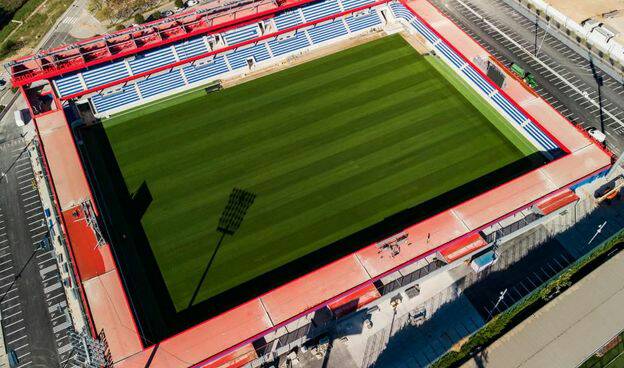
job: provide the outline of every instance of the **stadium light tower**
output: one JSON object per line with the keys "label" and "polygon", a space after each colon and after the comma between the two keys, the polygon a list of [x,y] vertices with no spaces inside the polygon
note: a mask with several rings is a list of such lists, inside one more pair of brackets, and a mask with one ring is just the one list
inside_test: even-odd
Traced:
{"label": "stadium light tower", "polygon": [[225,208],[221,214],[217,228],[217,232],[221,233],[220,238],[213,252],[189,303],[187,308],[190,308],[194,303],[204,281],[222,243],[226,235],[233,236],[239,229],[248,210],[254,202],[256,196],[255,194],[235,187],[230,194]]}

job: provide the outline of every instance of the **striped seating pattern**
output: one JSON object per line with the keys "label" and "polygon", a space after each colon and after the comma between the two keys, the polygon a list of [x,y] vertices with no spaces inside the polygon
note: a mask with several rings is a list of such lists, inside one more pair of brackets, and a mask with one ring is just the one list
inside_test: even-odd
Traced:
{"label": "striped seating pattern", "polygon": [[258,36],[258,27],[255,23],[251,25],[245,26],[225,33],[224,37],[228,45],[232,45],[252,39]]}
{"label": "striped seating pattern", "polygon": [[186,59],[209,51],[204,41],[204,37],[202,36],[200,37],[194,38],[175,45],[174,46],[179,59]]}
{"label": "striped seating pattern", "polygon": [[206,64],[197,66],[193,65],[187,66],[183,68],[183,72],[187,79],[188,83],[192,83],[196,82],[213,77],[225,73],[229,71],[228,67],[223,56],[216,56],[213,61]]}
{"label": "striped seating pattern", "polygon": [[343,6],[344,9],[347,10],[359,7],[368,4],[374,3],[375,0],[342,0],[341,2]]}
{"label": "striped seating pattern", "polygon": [[268,42],[268,44],[274,56],[282,55],[288,53],[302,49],[310,45],[306,36],[304,32],[297,32],[294,37],[279,41],[275,39]]}
{"label": "striped seating pattern", "polygon": [[136,82],[142,97],[145,98],[150,97],[169,90],[184,86],[185,84],[179,69],[156,76],[151,76],[146,79]]}
{"label": "striped seating pattern", "polygon": [[[280,40],[274,38],[266,42],[247,47],[236,49],[225,54],[218,55],[208,62],[199,61],[190,65],[139,81],[135,85],[124,87],[123,91],[107,96],[97,95],[92,98],[96,111],[100,113],[129,104],[141,99],[159,95],[191,83],[206,82],[228,72],[246,67],[247,58],[252,57],[258,62],[301,50],[311,45],[310,41],[317,44],[349,34],[346,22],[352,27],[352,31],[357,31],[380,23],[380,17],[372,10],[369,14],[362,14],[357,17],[340,18],[331,22],[325,23],[304,31],[295,32],[291,37]],[[90,73],[90,83],[106,83],[130,75],[129,69],[135,74],[145,72],[181,60],[200,55],[209,51],[202,36],[166,47],[146,52],[130,61],[113,63],[83,73]],[[308,20],[317,19],[342,11],[336,0],[326,0],[309,6],[304,9],[295,9],[286,11],[276,16],[273,21],[278,29],[285,29],[302,23]],[[227,32],[223,36],[228,44],[242,42],[258,35],[258,27],[254,24]],[[74,89],[81,88],[78,74],[61,78],[54,82],[61,95],[75,93]],[[374,0],[348,0],[347,7],[354,7],[369,3]]]}
{"label": "striped seating pattern", "polygon": [[79,74],[75,74],[73,75],[67,76],[60,78],[54,80],[54,83],[61,96],[67,96],[84,90],[81,82]]}
{"label": "striped seating pattern", "polygon": [[284,12],[277,15],[274,19],[275,24],[278,30],[281,30],[295,26],[303,23],[303,20],[300,9],[296,9],[290,10]]}
{"label": "striped seating pattern", "polygon": [[242,49],[238,49],[233,52],[226,55],[227,60],[233,70],[247,66],[246,58],[253,57],[256,62],[263,61],[269,59],[270,57],[265,43],[261,43],[250,47],[246,47]]}
{"label": "striped seating pattern", "polygon": [[375,11],[371,11],[369,14],[356,17],[355,16],[347,17],[346,21],[351,32],[355,32],[372,27],[376,26],[381,24],[381,20]]}
{"label": "striped seating pattern", "polygon": [[348,32],[343,22],[339,18],[339,20],[332,22],[323,24],[315,27],[307,31],[310,36],[313,44],[317,44],[328,40],[334,38],[342,36],[347,34]]}
{"label": "striped seating pattern", "polygon": [[82,72],[82,75],[87,88],[93,88],[121,79],[130,75],[124,62],[121,61],[101,65]]}
{"label": "striped seating pattern", "polygon": [[135,85],[131,85],[123,87],[122,91],[117,93],[103,96],[104,95],[96,95],[91,98],[92,103],[97,113],[107,111],[115,108],[121,106],[135,102],[139,100],[139,97],[135,88]]}
{"label": "striped seating pattern", "polygon": [[341,10],[337,0],[322,0],[322,1],[308,5],[303,6],[302,9],[306,22],[308,22],[328,16],[341,12]]}
{"label": "striped seating pattern", "polygon": [[137,58],[129,62],[130,67],[134,75],[146,71],[162,66],[167,65],[176,61],[172,50],[170,46],[169,46],[151,51],[148,51],[141,55],[137,55]]}
{"label": "striped seating pattern", "polygon": [[398,3],[391,3],[390,7],[394,15],[405,20],[440,52],[448,61],[458,69],[499,107],[511,118],[511,120],[520,126],[540,145],[546,150],[550,151],[559,149],[558,145],[542,131],[525,115],[501,94],[479,73],[460,56],[454,51],[430,29],[407,9],[402,5]]}

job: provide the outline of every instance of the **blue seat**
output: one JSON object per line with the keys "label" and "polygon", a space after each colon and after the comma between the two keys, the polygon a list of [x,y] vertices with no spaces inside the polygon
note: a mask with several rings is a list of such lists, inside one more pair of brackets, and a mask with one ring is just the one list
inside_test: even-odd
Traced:
{"label": "blue seat", "polygon": [[89,89],[110,83],[124,78],[130,75],[124,62],[122,61],[118,61],[101,65],[94,67],[82,72],[82,75],[86,85]]}
{"label": "blue seat", "polygon": [[337,19],[339,20],[317,26],[311,29],[307,30],[308,34],[309,34],[313,44],[317,44],[328,40],[348,34],[348,32],[344,24],[341,19]]}
{"label": "blue seat", "polygon": [[295,10],[290,10],[283,12],[279,14],[273,18],[276,26],[278,30],[282,30],[288,28],[301,24],[304,22],[299,9],[293,9]]}
{"label": "blue seat", "polygon": [[306,22],[308,22],[342,12],[337,0],[324,0],[322,1],[303,6],[302,11]]}
{"label": "blue seat", "polygon": [[188,59],[194,56],[200,55],[209,51],[206,45],[203,36],[201,37],[193,38],[174,45],[177,54],[180,60]]}
{"label": "blue seat", "polygon": [[223,74],[229,71],[228,67],[223,56],[216,56],[211,62],[201,65],[190,65],[183,68],[183,71],[189,83],[193,83]]}
{"label": "blue seat", "polygon": [[147,71],[166,65],[170,64],[176,61],[172,50],[170,46],[165,47],[145,52],[145,53],[136,55],[135,59],[129,62],[130,67],[133,73],[136,74]]}
{"label": "blue seat", "polygon": [[138,101],[139,97],[133,85],[123,87],[121,91],[113,94],[107,95],[96,95],[90,98],[95,109],[96,113],[103,113],[113,109],[119,107]]}
{"label": "blue seat", "polygon": [[294,37],[293,37],[279,41],[275,38],[268,43],[273,55],[277,56],[296,51],[304,48],[310,46],[310,45],[304,32],[297,32]]}
{"label": "blue seat", "polygon": [[233,70],[247,66],[247,58],[253,57],[257,62],[269,59],[270,56],[266,47],[265,43],[261,43],[250,47],[246,47],[242,49],[238,49],[233,52],[227,54],[226,57],[232,69]]}
{"label": "blue seat", "polygon": [[70,75],[61,77],[54,80],[54,84],[58,92],[61,97],[67,96],[84,90],[78,74],[73,74],[75,75]]}
{"label": "blue seat", "polygon": [[174,70],[163,74],[155,76],[151,76],[146,79],[139,81],[137,84],[143,98],[150,97],[186,85],[181,75],[181,70]]}
{"label": "blue seat", "polygon": [[341,2],[345,10],[347,10],[359,7],[365,5],[369,4],[374,3],[374,0],[342,0]]}
{"label": "blue seat", "polygon": [[256,24],[246,26],[226,32],[223,36],[225,40],[228,45],[233,45],[239,43],[258,37],[258,27]]}
{"label": "blue seat", "polygon": [[375,11],[371,11],[369,14],[365,15],[356,16],[352,16],[347,18],[346,19],[347,24],[351,32],[355,32],[381,24],[381,20]]}

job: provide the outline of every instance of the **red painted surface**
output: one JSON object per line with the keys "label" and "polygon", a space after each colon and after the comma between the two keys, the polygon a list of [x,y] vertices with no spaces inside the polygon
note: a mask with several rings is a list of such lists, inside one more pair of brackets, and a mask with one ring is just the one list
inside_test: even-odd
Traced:
{"label": "red painted surface", "polygon": [[475,233],[469,236],[450,243],[439,251],[442,256],[443,256],[448,264],[487,245],[486,241],[481,237],[479,233]]}
{"label": "red painted surface", "polygon": [[[105,253],[111,254],[107,245],[101,249],[104,268],[96,261],[93,268],[83,272],[95,275],[82,284],[98,330],[104,330],[109,339],[116,339],[110,350],[117,367],[142,367],[154,352],[151,367],[168,367],[205,366],[221,361],[230,361],[246,357],[245,349],[252,341],[326,305],[340,306],[342,300],[349,300],[356,294],[368,295],[374,281],[439,250],[452,246],[452,241],[467,242],[474,232],[506,215],[527,207],[561,187],[603,170],[610,165],[610,157],[582,136],[571,134],[569,140],[578,140],[576,150],[562,158],[502,186],[406,229],[411,243],[396,257],[379,254],[373,244],[354,254],[347,256],[211,319],[167,339],[154,346],[142,347],[131,309],[117,269],[107,270]],[[90,192],[81,166],[74,146],[67,149],[62,145],[73,142],[64,117],[52,114],[44,116],[45,124],[37,122],[38,126],[53,126],[57,133],[46,132],[55,139],[42,140],[48,160],[57,164],[50,166],[50,172],[57,188],[57,195],[68,209]],[[74,236],[68,232],[72,249],[78,258],[98,257],[82,250],[94,245],[88,237]],[[546,103],[532,111],[534,117],[541,119],[550,108]],[[565,121],[558,120],[562,130],[574,128]],[[74,177],[76,181],[62,181],[64,176]],[[89,268],[87,260],[75,262]]]}
{"label": "red painted surface", "polygon": [[99,91],[151,75],[166,70],[198,60],[219,54],[268,39],[287,33],[332,19],[338,16],[345,15],[382,4],[389,0],[381,0],[374,3],[369,4],[340,13],[321,18],[276,32],[268,34],[230,46],[224,47],[217,50],[208,52],[191,57],[183,59],[179,61],[155,68],[145,72],[134,74],[130,76],[116,80],[112,82],[62,97],[61,100],[68,100]]}
{"label": "red painted surface", "polygon": [[353,312],[377,299],[381,296],[376,287],[372,284],[368,285],[368,286],[343,297],[334,302],[329,304],[328,306],[333,312],[336,317],[339,318]]}
{"label": "red painted surface", "polygon": [[93,244],[98,244],[92,229],[88,226],[79,205],[67,210],[62,213],[68,235],[71,238],[74,245],[73,249],[76,260],[76,266],[79,271],[81,279],[85,281],[111,270],[115,268],[115,263],[109,253],[105,254],[99,251],[98,246],[94,247]]}
{"label": "red painted surface", "polygon": [[537,207],[543,215],[547,215],[569,204],[579,200],[579,197],[572,190],[566,189],[537,203]]}

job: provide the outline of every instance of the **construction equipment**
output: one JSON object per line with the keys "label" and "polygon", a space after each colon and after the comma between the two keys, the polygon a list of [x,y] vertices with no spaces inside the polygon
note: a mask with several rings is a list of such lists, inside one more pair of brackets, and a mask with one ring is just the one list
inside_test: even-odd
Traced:
{"label": "construction equipment", "polygon": [[529,72],[527,72],[521,67],[517,64],[513,62],[510,66],[510,70],[520,78],[529,86],[534,89],[538,86],[538,85],[534,76]]}

